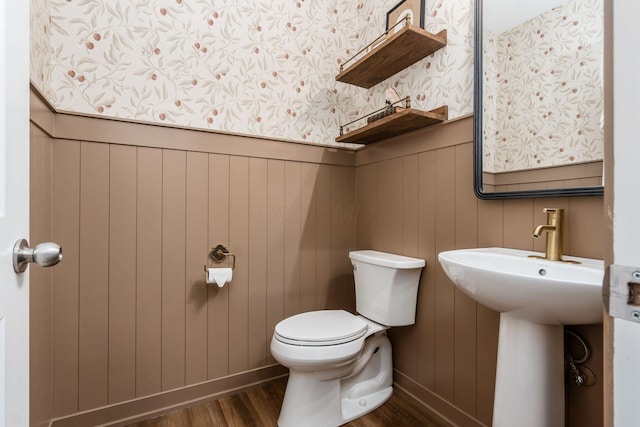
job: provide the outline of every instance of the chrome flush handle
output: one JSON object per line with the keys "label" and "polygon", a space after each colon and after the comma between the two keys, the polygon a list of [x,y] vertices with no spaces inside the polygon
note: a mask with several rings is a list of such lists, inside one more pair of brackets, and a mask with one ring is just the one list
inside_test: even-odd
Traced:
{"label": "chrome flush handle", "polygon": [[29,247],[28,241],[24,239],[20,239],[15,243],[13,251],[13,268],[16,273],[22,273],[26,270],[28,263],[33,262],[42,267],[49,267],[57,264],[63,259],[62,249],[58,244],[51,242],[42,243],[37,245],[33,248]]}

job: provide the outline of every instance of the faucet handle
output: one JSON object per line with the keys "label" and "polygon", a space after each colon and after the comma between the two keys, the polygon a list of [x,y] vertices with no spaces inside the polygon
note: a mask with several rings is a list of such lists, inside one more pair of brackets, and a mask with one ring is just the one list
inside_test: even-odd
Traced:
{"label": "faucet handle", "polygon": [[546,213],[549,219],[554,218],[561,218],[563,217],[564,209],[560,208],[543,208],[543,212]]}

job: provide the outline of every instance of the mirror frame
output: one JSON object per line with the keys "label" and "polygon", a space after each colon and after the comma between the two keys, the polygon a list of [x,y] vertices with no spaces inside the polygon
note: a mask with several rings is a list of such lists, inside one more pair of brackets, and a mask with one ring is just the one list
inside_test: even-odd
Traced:
{"label": "mirror frame", "polygon": [[598,196],[604,194],[604,186],[596,186],[535,190],[531,190],[504,192],[483,192],[483,172],[482,161],[483,157],[482,142],[483,127],[482,106],[483,102],[482,71],[483,63],[482,59],[483,0],[475,0],[474,71],[474,115],[473,138],[474,172],[474,192],[479,199],[508,199],[573,196]]}

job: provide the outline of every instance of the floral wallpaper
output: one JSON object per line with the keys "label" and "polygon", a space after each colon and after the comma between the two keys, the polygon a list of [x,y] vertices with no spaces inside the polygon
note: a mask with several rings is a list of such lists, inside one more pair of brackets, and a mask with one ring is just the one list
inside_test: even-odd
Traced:
{"label": "floral wallpaper", "polygon": [[448,30],[448,46],[369,90],[334,81],[340,64],[384,31],[387,12],[398,0],[368,1],[359,0],[31,0],[33,9],[32,66],[32,81],[58,110],[155,123],[224,131],[303,142],[333,145],[340,125],[383,106],[385,89],[392,85],[401,96],[411,95],[414,108],[429,109],[448,104],[450,119],[472,112],[473,86],[473,55],[472,0],[425,0],[426,29],[435,33],[443,29]]}
{"label": "floral wallpaper", "polygon": [[50,33],[51,25],[49,0],[31,0],[30,9],[30,41],[31,45],[30,54],[30,76],[33,83],[43,94],[50,92],[51,77],[50,73],[51,69],[50,65],[51,57]]}
{"label": "floral wallpaper", "polygon": [[[473,87],[474,25],[473,20],[474,0],[425,0],[425,30],[435,34],[444,29],[447,29],[447,46],[370,89],[370,104],[380,107],[384,105],[384,88],[394,87],[400,97],[411,96],[412,107],[427,111],[445,105],[449,107],[449,119],[459,117],[473,112]],[[386,12],[399,2],[395,0],[387,1],[384,4],[384,9],[378,12],[386,17]],[[380,32],[385,31],[383,22]],[[368,106],[363,111],[368,111]]]}
{"label": "floral wallpaper", "polygon": [[495,172],[496,136],[495,138],[498,121],[497,113],[498,91],[498,80],[496,77],[498,73],[498,38],[490,30],[483,30],[483,40],[482,44],[483,54],[483,101],[482,105],[483,111],[483,151],[483,169],[487,172]]}
{"label": "floral wallpaper", "polygon": [[497,172],[583,162],[602,159],[604,150],[602,122],[603,116],[602,66],[603,62],[603,0],[570,0],[565,4],[497,36],[489,34],[483,39],[488,42],[484,51],[497,50],[496,64],[488,64],[484,80],[488,84],[487,103],[482,107],[492,115],[495,110],[495,127],[483,135],[491,147],[485,154],[486,171]]}

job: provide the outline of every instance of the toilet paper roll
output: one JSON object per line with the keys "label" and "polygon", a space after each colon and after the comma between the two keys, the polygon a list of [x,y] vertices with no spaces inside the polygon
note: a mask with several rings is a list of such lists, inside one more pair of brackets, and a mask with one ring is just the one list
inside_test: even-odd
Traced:
{"label": "toilet paper roll", "polygon": [[206,274],[206,284],[217,284],[221,288],[227,283],[232,280],[232,268],[208,268]]}

